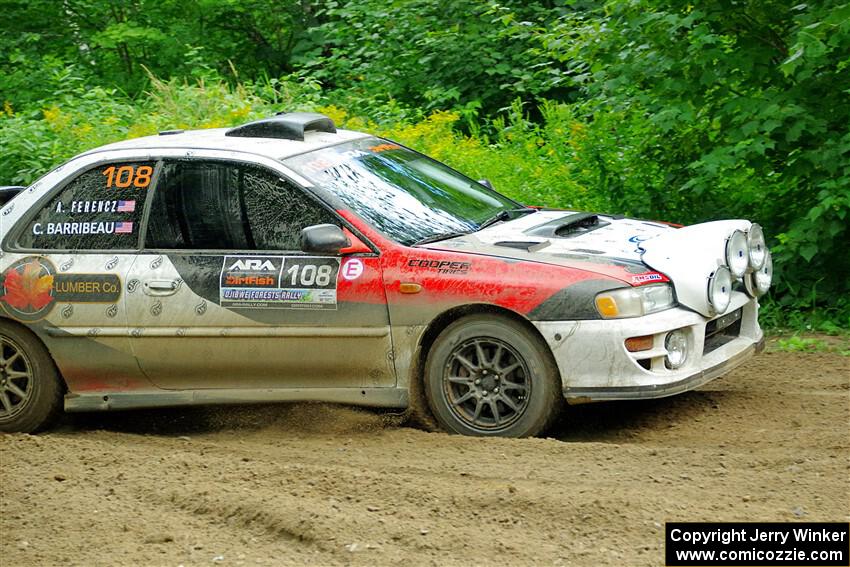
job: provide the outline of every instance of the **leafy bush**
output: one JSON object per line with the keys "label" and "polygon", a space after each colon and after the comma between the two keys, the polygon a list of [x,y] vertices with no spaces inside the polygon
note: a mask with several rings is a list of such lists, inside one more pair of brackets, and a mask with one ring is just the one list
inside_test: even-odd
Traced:
{"label": "leafy bush", "polygon": [[[642,146],[629,161],[639,168],[641,160],[655,164],[657,175],[642,175],[640,183],[622,192],[623,208],[641,215],[660,214],[685,223],[741,215],[764,224],[777,259],[778,300],[785,308],[847,311],[846,297],[850,294],[850,256],[845,249],[850,238],[850,70],[850,3],[829,1],[812,5],[774,1],[743,4],[727,1],[704,4],[686,4],[664,0],[614,1],[599,6],[563,13],[557,25],[536,29],[537,44],[528,50],[547,61],[552,73],[558,72],[581,86],[584,98],[602,114],[625,112],[643,126],[625,133],[625,140]],[[514,24],[518,33],[528,33],[525,27]]]}
{"label": "leafy bush", "polygon": [[17,113],[10,107],[0,115],[0,138],[4,143],[4,158],[0,163],[0,180],[4,183],[27,184],[56,165],[83,151],[108,143],[156,133],[161,130],[224,127],[271,115],[280,109],[303,110],[314,107],[319,99],[316,83],[273,80],[232,87],[222,80],[200,80],[191,84],[177,79],[166,82],[151,77],[151,91],[133,100],[114,89],[78,87],[57,97],[38,110],[29,110]]}
{"label": "leafy bush", "polygon": [[[106,143],[167,129],[229,126],[284,110],[321,109],[340,123],[385,135],[434,156],[477,178],[488,178],[504,193],[528,204],[605,211],[688,223],[730,217],[752,218],[764,225],[777,256],[778,290],[765,302],[764,317],[769,325],[825,331],[850,327],[850,256],[845,252],[850,206],[850,72],[850,9],[847,4],[786,7],[777,1],[736,10],[724,3],[696,8],[658,0],[574,4],[570,10],[513,2],[443,4],[424,0],[381,7],[373,0],[357,0],[344,4],[329,0],[312,17],[325,24],[313,27],[289,61],[300,66],[297,73],[274,79],[254,65],[240,84],[235,66],[204,58],[211,46],[194,52],[161,80],[137,70],[131,81],[111,86],[106,75],[60,49],[43,51],[43,37],[4,38],[11,47],[1,56],[2,88],[0,183],[26,183],[78,152]],[[99,44],[98,56],[117,64],[116,53]],[[211,3],[223,13],[239,8],[225,0]]]}
{"label": "leafy bush", "polygon": [[[302,70],[334,89],[341,89],[357,95],[361,102],[398,100],[406,105],[430,111],[458,107],[479,109],[488,115],[507,105],[517,96],[529,97],[560,93],[557,76],[539,77],[535,68],[544,61],[528,53],[526,46],[531,37],[532,24],[543,26],[555,21],[560,12],[536,2],[460,0],[449,2],[426,0],[403,1],[367,0],[348,2],[328,0],[317,13],[320,23],[314,31],[323,39],[323,57],[306,62]],[[517,23],[518,28],[506,27],[509,22]]]}

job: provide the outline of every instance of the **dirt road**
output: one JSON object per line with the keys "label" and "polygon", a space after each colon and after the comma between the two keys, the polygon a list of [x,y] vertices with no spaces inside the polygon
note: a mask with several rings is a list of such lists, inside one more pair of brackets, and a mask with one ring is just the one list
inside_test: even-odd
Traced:
{"label": "dirt road", "polygon": [[0,562],[4,567],[39,565],[564,565],[662,565],[664,521],[803,520],[850,520],[850,359],[836,354],[768,353],[699,391],[664,400],[575,407],[548,439],[515,440],[463,438],[397,426],[391,416],[339,407],[303,405],[255,409],[184,410],[77,416],[47,435],[0,435]]}

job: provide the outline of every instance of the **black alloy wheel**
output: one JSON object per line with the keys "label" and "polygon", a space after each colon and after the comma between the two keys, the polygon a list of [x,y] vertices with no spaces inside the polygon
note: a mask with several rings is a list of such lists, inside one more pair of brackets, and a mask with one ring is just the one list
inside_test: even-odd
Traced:
{"label": "black alloy wheel", "polygon": [[560,379],[549,349],[538,335],[521,323],[508,318],[494,315],[471,315],[455,321],[442,332],[432,346],[425,367],[425,393],[432,412],[443,428],[451,432],[469,435],[522,437],[540,434],[551,424],[563,404],[560,391]]}

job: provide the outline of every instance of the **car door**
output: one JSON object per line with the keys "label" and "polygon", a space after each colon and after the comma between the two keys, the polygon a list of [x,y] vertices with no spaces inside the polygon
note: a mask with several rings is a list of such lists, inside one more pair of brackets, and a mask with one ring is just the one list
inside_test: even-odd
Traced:
{"label": "car door", "polygon": [[299,250],[298,238],[303,227],[322,223],[343,224],[334,213],[276,171],[253,164],[197,159],[166,159],[154,193],[147,224],[144,251],[130,269],[127,305],[133,348],[142,369],[152,382],[166,389],[231,388],[236,389],[281,388],[372,387],[395,386],[387,305],[383,290],[379,258],[373,252],[352,257],[306,255]]}
{"label": "car door", "polygon": [[128,333],[124,287],[128,273],[139,247],[141,219],[156,166],[153,160],[97,161],[71,174],[17,225],[10,251],[16,259],[5,272],[1,304],[7,314],[28,324],[44,338],[69,387],[73,392],[129,390],[149,385],[140,371],[132,352]]}

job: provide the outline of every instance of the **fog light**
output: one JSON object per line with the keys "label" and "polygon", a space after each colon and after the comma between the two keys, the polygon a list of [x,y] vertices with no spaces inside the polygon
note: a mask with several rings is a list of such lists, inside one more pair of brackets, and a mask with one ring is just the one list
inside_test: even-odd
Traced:
{"label": "fog light", "polygon": [[678,369],[685,363],[687,358],[688,342],[687,336],[685,332],[681,330],[676,330],[667,334],[665,341],[665,347],[667,354],[665,361],[666,367],[672,369]]}

